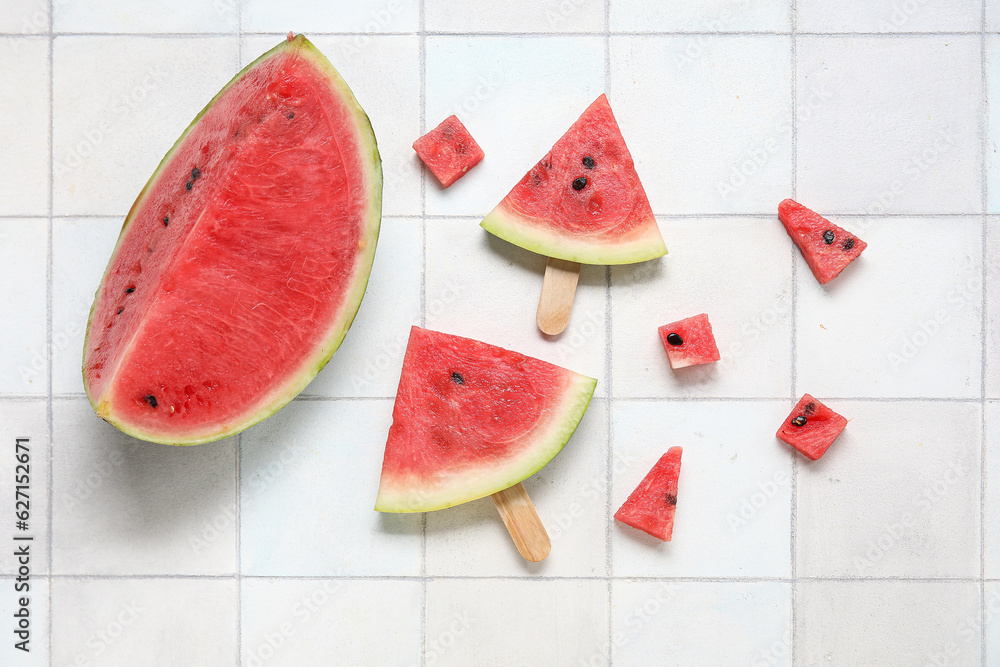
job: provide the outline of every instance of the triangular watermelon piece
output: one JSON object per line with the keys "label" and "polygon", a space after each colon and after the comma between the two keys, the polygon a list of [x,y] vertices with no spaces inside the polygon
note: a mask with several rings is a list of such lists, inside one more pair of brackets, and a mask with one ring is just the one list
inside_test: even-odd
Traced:
{"label": "triangular watermelon piece", "polygon": [[848,424],[846,419],[810,395],[804,394],[782,425],[776,435],[781,440],[792,446],[811,460],[819,459],[828,449]]}
{"label": "triangular watermelon piece", "polygon": [[796,244],[820,284],[825,284],[841,273],[846,266],[856,259],[867,246],[865,242],[811,210],[791,199],[786,199],[779,204],[779,217],[789,235]]}
{"label": "triangular watermelon piece", "polygon": [[667,252],[631,156],[605,95],[601,95],[481,223],[486,230],[510,242],[546,256],[590,264],[622,264],[650,260]]}
{"label": "triangular watermelon piece", "polygon": [[541,469],[561,450],[576,429],[592,396],[597,381],[532,357],[467,338],[413,327],[409,337],[384,456],[380,485],[375,510],[386,512],[415,512],[437,510],[486,496],[514,485]]}
{"label": "triangular watermelon piece", "polygon": [[658,461],[613,517],[617,520],[643,531],[663,541],[671,541],[677,499],[678,483],[682,451],[682,447],[671,447]]}

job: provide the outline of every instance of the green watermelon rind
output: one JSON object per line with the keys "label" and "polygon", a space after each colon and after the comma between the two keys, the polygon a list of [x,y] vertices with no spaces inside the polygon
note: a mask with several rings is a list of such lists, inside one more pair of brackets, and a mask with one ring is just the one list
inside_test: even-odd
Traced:
{"label": "green watermelon rind", "polygon": [[239,422],[225,425],[215,432],[189,438],[150,433],[115,418],[113,414],[102,408],[103,402],[92,396],[85,376],[84,383],[89,402],[97,414],[124,433],[138,439],[161,444],[184,446],[203,444],[232,436],[268,418],[284,407],[308,385],[330,360],[343,341],[355,318],[367,288],[380,230],[383,179],[380,154],[370,120],[346,82],[326,57],[304,35],[298,35],[282,42],[260,56],[237,73],[206,105],[194,118],[160,161],[129,210],[89,312],[84,347],[86,353],[91,326],[101,291],[132,221],[147,193],[171,158],[200,120],[228,90],[259,64],[280,53],[294,48],[327,75],[330,83],[354,115],[360,148],[371,150],[371,160],[369,171],[370,196],[363,248],[357,258],[356,284],[345,295],[340,317],[333,322],[324,343],[319,350],[301,364],[301,370],[288,374],[294,380],[260,400],[257,409]]}
{"label": "green watermelon rind", "polygon": [[457,477],[465,478],[465,484],[451,485],[442,490],[427,492],[415,485],[408,488],[406,484],[393,485],[383,478],[375,504],[376,511],[391,513],[410,513],[440,510],[491,495],[527,479],[548,464],[564,447],[576,430],[591,401],[597,383],[596,379],[574,373],[575,377],[564,393],[561,408],[555,408],[548,431],[532,436],[536,442],[521,456],[500,467],[491,463],[484,470],[471,466],[453,474]]}
{"label": "green watermelon rind", "polygon": [[651,260],[667,254],[667,249],[654,221],[647,236],[628,241],[610,242],[605,236],[590,243],[585,235],[575,235],[571,240],[565,233],[557,233],[539,225],[536,220],[519,215],[501,203],[479,223],[486,230],[496,236],[516,245],[545,256],[586,264],[610,265],[627,264]]}

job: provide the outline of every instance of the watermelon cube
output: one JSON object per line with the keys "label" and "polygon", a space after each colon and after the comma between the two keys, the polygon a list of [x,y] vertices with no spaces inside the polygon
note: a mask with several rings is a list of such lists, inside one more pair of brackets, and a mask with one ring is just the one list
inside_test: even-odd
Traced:
{"label": "watermelon cube", "polygon": [[671,447],[658,461],[624,503],[614,516],[616,520],[643,531],[663,541],[671,541],[677,499],[678,483],[682,451],[682,447]]}
{"label": "watermelon cube", "polygon": [[455,115],[451,115],[433,129],[413,143],[413,148],[444,187],[448,187],[483,159],[484,153],[463,124]]}
{"label": "watermelon cube", "polygon": [[865,242],[806,207],[790,199],[786,199],[779,204],[779,217],[788,234],[796,244],[817,280],[822,284],[826,284],[842,272],[844,268],[856,259],[867,246]]}
{"label": "watermelon cube", "polygon": [[720,354],[713,334],[711,325],[706,314],[700,314],[676,322],[659,327],[658,331],[667,354],[671,368],[675,370],[693,365],[714,362],[720,360]]}
{"label": "watermelon cube", "polygon": [[844,429],[847,423],[846,419],[808,394],[804,394],[777,432],[777,438],[792,446],[808,458],[814,460],[819,459],[827,450]]}

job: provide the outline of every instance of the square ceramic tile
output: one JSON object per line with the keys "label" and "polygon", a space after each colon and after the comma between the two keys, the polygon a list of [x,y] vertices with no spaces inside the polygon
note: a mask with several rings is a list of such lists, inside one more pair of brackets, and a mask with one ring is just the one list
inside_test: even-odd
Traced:
{"label": "square ceramic tile", "polygon": [[963,628],[966,619],[978,619],[980,615],[979,583],[973,582],[908,582],[808,581],[797,584],[795,643],[797,664],[810,665],[980,665],[981,642],[979,632],[967,632]]}
{"label": "square ceramic tile", "polygon": [[[1000,111],[997,107],[997,100],[1000,100],[1000,35],[986,35],[986,77],[987,95],[992,102],[988,108],[987,129],[987,150],[986,159],[987,181],[987,213],[1000,213],[1000,157],[997,153],[997,146],[1000,141]],[[1000,24],[1000,10],[997,10],[998,20]],[[1000,31],[1000,25],[996,28]]]}
{"label": "square ceramic tile", "polygon": [[47,248],[48,242],[47,221],[39,219],[2,219],[0,223],[0,318],[5,324],[0,330],[0,347],[5,351],[0,360],[0,394],[21,395],[44,395],[48,389],[47,332]]}
{"label": "square ceramic tile", "polygon": [[236,452],[234,439],[193,447],[177,447],[143,442],[122,434],[96,416],[85,399],[66,399],[53,402],[53,572],[85,575],[230,574],[236,572],[235,487]]}
{"label": "square ceramic tile", "polygon": [[489,37],[433,36],[426,39],[426,129],[430,130],[451,114],[457,115],[486,154],[482,162],[445,190],[428,170],[424,172],[427,212],[431,215],[468,215],[482,219],[569,128],[584,110],[605,90],[604,39],[594,36],[520,38],[504,36]]}
{"label": "square ceramic tile", "polygon": [[506,33],[567,32],[603,31],[605,27],[605,3],[598,0],[515,0],[503,3],[479,2],[471,6],[458,6],[448,0],[425,0],[425,23],[427,31]]}
{"label": "square ceramic tile", "polygon": [[49,138],[50,100],[48,88],[49,70],[49,43],[47,39],[32,38],[0,37],[0,68],[5,73],[0,82],[0,116],[4,121],[0,126],[0,146],[4,146],[0,158],[0,215],[28,215],[43,216],[48,214],[50,171]]}
{"label": "square ceramic tile", "polygon": [[[316,47],[324,53],[346,81],[370,119],[377,141],[383,168],[383,215],[420,215],[420,162],[410,144],[420,136],[420,74],[419,39],[415,36],[354,35],[350,36],[312,36],[307,34]],[[242,49],[243,67],[284,39],[283,33],[270,36],[244,37]]]}
{"label": "square ceramic tile", "polygon": [[237,583],[231,579],[71,579],[56,579],[52,584],[52,661],[59,665],[100,665],[104,667],[131,667],[139,664],[150,667],[171,667],[177,665],[232,665],[237,663]]}
{"label": "square ceramic tile", "polygon": [[668,664],[685,665],[791,665],[791,640],[789,626],[791,615],[791,586],[785,583],[614,581],[613,588],[612,642],[614,665]]}
{"label": "square ceramic tile", "polygon": [[544,257],[515,246],[484,231],[475,219],[444,220],[436,219],[426,222],[426,328],[472,338],[545,360],[598,380],[595,396],[605,396],[606,267],[585,266],[582,271],[569,324],[563,333],[555,337],[544,336],[537,328],[535,317],[546,261]]}
{"label": "square ceramic tile", "polygon": [[[49,646],[49,583],[47,579],[36,577],[26,582],[0,576],[0,585],[7,594],[0,598],[0,613],[11,625],[10,640],[0,645],[0,660],[5,665],[16,667],[41,667],[50,665]],[[25,620],[28,627],[22,626]]]}
{"label": "square ceramic tile", "polygon": [[474,580],[432,579],[427,583],[425,664],[445,667],[466,667],[470,665],[521,665],[528,666],[588,664],[595,651],[607,646],[608,630],[608,582],[594,580]]}
{"label": "square ceramic tile", "polygon": [[791,40],[787,36],[658,36],[638,39],[611,37],[611,83],[609,95],[653,209],[656,214],[687,214],[741,212],[773,213],[778,201],[788,195],[791,185]]}
{"label": "square ceramic tile", "polygon": [[990,400],[984,405],[986,433],[985,462],[986,466],[985,481],[985,499],[984,510],[986,516],[984,542],[984,566],[986,578],[1000,579],[1000,524],[992,519],[1000,509],[1000,402]]}
{"label": "square ceramic tile", "polygon": [[208,33],[236,31],[239,0],[218,0],[211,2],[196,0],[184,0],[168,3],[136,3],[130,0],[102,0],[99,4],[82,0],[56,0],[53,4],[53,30],[58,33],[74,33],[88,32],[105,33]]}
{"label": "square ceramic tile", "polygon": [[[1000,290],[1000,256],[987,250],[985,272],[987,306],[985,316],[986,331],[984,363],[986,397],[1000,398],[1000,357],[997,353],[1000,349],[1000,308],[997,301]],[[991,249],[1000,239],[1000,218],[989,217],[987,223],[986,249]]]}
{"label": "square ceramic tile", "polygon": [[831,401],[830,407],[850,420],[845,430],[823,457],[815,462],[800,459],[797,478],[797,555],[799,576],[872,577],[969,577],[978,576],[980,533],[980,406],[974,403],[936,402],[919,403]]}
{"label": "square ceramic tile", "polygon": [[[981,390],[981,292],[982,222],[981,218],[906,219],[840,218],[831,214],[831,221],[856,233],[869,244],[863,255],[827,286],[819,285],[803,260],[798,256],[797,345],[797,389],[821,396],[928,397],[979,397]],[[928,239],[933,239],[933,252],[926,252]]]}
{"label": "square ceramic tile", "polygon": [[123,220],[118,218],[53,219],[52,262],[52,374],[53,394],[80,394],[84,391],[81,368],[83,346],[91,305],[120,232]]}
{"label": "square ceramic tile", "polygon": [[330,664],[333,655],[337,664],[409,667],[420,664],[421,584],[415,581],[338,580],[328,579],[293,580],[242,579],[241,657],[243,665],[266,665],[274,667]]}
{"label": "square ceramic tile", "polygon": [[981,211],[981,156],[980,117],[982,102],[980,39],[974,35],[897,37],[799,37],[798,46],[797,199],[818,211],[865,213],[969,213]]}
{"label": "square ceramic tile", "polygon": [[976,618],[972,615],[961,628],[963,637],[967,640],[973,640],[980,629],[980,623],[985,620],[985,627],[984,633],[986,642],[985,653],[986,659],[984,664],[996,664],[1000,658],[1000,582],[993,581],[985,583],[985,608],[984,613],[985,619]]}
{"label": "square ceramic tile", "polygon": [[[236,72],[238,46],[233,38],[125,37],[59,36],[54,41],[54,97],[53,138],[54,210],[57,215],[91,214],[123,217],[160,161],[195,116]],[[104,75],[109,71],[117,72],[114,77]]]}
{"label": "square ceramic tile", "polygon": [[797,0],[798,31],[803,32],[840,33],[854,32],[865,33],[907,32],[980,31],[982,17],[982,6],[980,2],[971,2],[967,0],[911,0],[907,2],[896,0],[870,0],[864,4],[847,0]]}
{"label": "square ceramic tile", "polygon": [[990,32],[996,32],[1000,31],[1000,2],[997,0],[985,0],[986,20],[986,30]]}
{"label": "square ceramic tile", "polygon": [[8,2],[0,6],[0,32],[7,33],[37,34],[47,32],[49,28],[49,9],[51,4],[49,0],[30,0],[28,1]]}
{"label": "square ceramic tile", "polygon": [[792,454],[772,437],[788,409],[778,402],[671,402],[618,400],[614,407],[612,432],[613,462],[612,513],[620,507],[663,453],[673,446],[684,447],[672,541],[665,543],[616,521],[611,529],[614,576],[718,577],[789,576]]}
{"label": "square ceramic tile", "polygon": [[[754,219],[676,219],[661,222],[661,230],[670,253],[662,259],[638,264],[611,267],[613,383],[615,397],[739,396],[782,397],[791,391],[792,263],[787,250],[787,236],[775,218]],[[708,315],[721,356],[720,361],[671,371],[657,327],[702,313]]]}
{"label": "square ceramic tile", "polygon": [[[277,32],[283,34],[290,30],[297,32],[332,32],[363,33],[362,37],[368,33],[415,32],[419,26],[419,0],[363,0],[347,3],[332,3],[322,0],[294,0],[277,3],[266,0],[242,0],[242,29],[247,32]],[[236,4],[239,0],[221,0],[226,3]]]}
{"label": "square ceramic tile", "polygon": [[782,0],[710,0],[706,2],[693,3],[680,0],[611,0],[609,4],[611,32],[684,32],[707,33],[753,31],[766,31],[789,32],[791,27],[790,3]]}
{"label": "square ceramic tile", "polygon": [[391,575],[414,576],[420,574],[421,520],[420,514],[385,514],[374,511],[386,438],[391,421],[392,400],[321,401],[298,400],[242,436],[241,555],[243,574],[274,576]]}
{"label": "square ceramic tile", "polygon": [[374,264],[363,302],[344,342],[324,369],[304,391],[305,395],[390,397],[395,396],[410,326],[421,321],[421,269],[419,248],[421,243],[420,221],[412,219],[383,219]]}
{"label": "square ceramic tile", "polygon": [[457,573],[470,576],[606,576],[607,469],[607,410],[603,401],[594,400],[566,447],[544,468],[523,483],[550,537],[552,547],[550,555],[540,563],[529,563],[518,554],[491,500],[484,498],[445,510],[428,513],[426,521],[426,572],[431,575],[447,575]]}
{"label": "square ceramic tile", "polygon": [[[3,475],[0,479],[0,516],[9,517],[12,548],[0,552],[0,575],[17,574],[21,565],[27,565],[32,574],[45,574],[48,569],[48,510],[49,482],[48,475],[49,445],[46,403],[40,400],[26,401],[0,400],[0,442],[6,443],[3,453]],[[15,551],[23,553],[26,548],[28,563],[22,563],[20,555],[15,556]],[[19,521],[25,521],[26,528],[19,528]]]}

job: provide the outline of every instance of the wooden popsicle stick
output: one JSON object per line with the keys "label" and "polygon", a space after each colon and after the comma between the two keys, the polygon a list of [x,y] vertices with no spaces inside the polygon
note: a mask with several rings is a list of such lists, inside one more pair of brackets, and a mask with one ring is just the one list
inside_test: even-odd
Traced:
{"label": "wooden popsicle stick", "polygon": [[495,493],[491,497],[520,554],[526,559],[532,562],[538,562],[547,557],[551,548],[550,539],[525,489],[520,482],[506,489]]}
{"label": "wooden popsicle stick", "polygon": [[569,321],[581,268],[580,263],[554,258],[549,258],[547,262],[536,317],[537,325],[542,332],[548,335],[557,335],[564,331]]}

